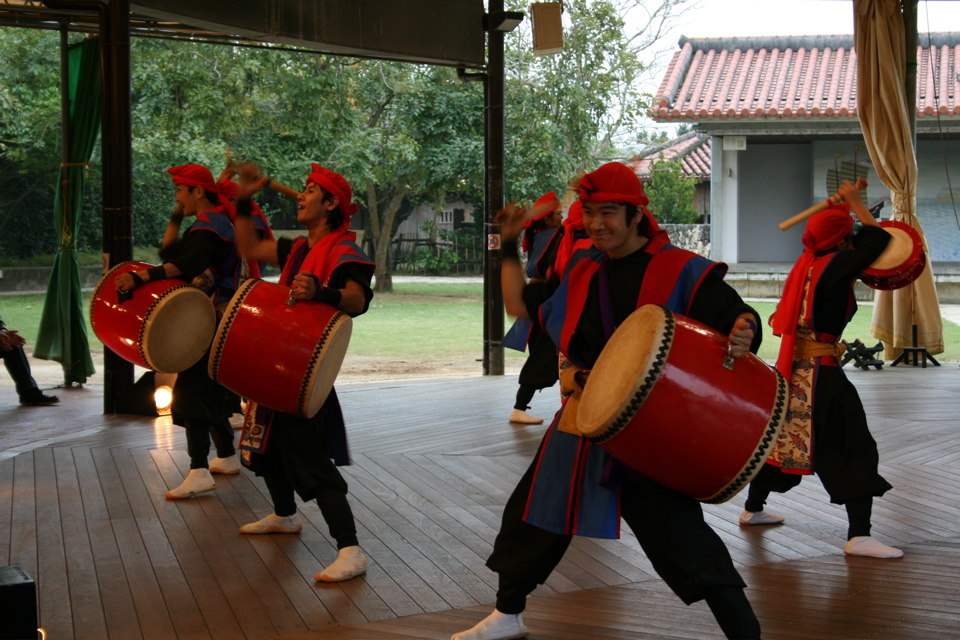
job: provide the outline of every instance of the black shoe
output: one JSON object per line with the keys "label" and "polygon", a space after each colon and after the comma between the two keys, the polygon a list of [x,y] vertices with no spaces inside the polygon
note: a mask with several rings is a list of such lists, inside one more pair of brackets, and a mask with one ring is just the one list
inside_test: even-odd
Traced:
{"label": "black shoe", "polygon": [[20,404],[26,406],[40,406],[53,404],[59,402],[58,396],[47,395],[41,392],[38,388],[35,388],[20,397]]}

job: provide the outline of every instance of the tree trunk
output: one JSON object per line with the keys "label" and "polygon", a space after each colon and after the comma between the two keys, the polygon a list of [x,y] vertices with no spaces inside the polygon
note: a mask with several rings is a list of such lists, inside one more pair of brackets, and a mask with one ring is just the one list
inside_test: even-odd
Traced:
{"label": "tree trunk", "polygon": [[376,185],[371,181],[367,181],[367,199],[371,222],[371,231],[374,237],[376,272],[376,282],[374,290],[378,292],[393,292],[392,275],[392,267],[390,263],[390,247],[393,237],[393,224],[396,214],[405,195],[401,183],[394,185],[394,193],[381,217],[376,192]]}

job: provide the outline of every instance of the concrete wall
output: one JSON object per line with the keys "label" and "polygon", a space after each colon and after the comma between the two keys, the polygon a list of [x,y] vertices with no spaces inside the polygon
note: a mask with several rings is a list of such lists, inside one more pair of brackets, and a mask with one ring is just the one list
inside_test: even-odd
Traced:
{"label": "concrete wall", "polygon": [[[782,295],[783,287],[787,274],[728,272],[724,280],[736,289],[742,297],[765,298],[778,298]],[[943,304],[960,304],[960,274],[935,274],[934,278],[939,302]],[[858,301],[873,301],[876,291],[858,281],[855,285],[855,296]]]}
{"label": "concrete wall", "polygon": [[[725,262],[783,262],[795,260],[802,248],[803,222],[786,231],[780,231],[777,224],[830,196],[826,176],[835,170],[838,162],[853,162],[855,145],[865,146],[862,140],[827,140],[778,144],[748,143],[746,150],[736,152],[736,168],[726,167],[724,177],[732,173],[736,183],[736,258],[722,253]],[[918,179],[917,192],[917,213],[928,244],[928,258],[934,262],[960,262],[960,185],[951,183],[949,176],[960,173],[960,140],[939,141],[921,140],[917,144]],[[870,206],[885,197],[889,198],[889,190],[880,180],[872,166],[866,148],[857,152],[857,164],[867,171],[866,205]],[[881,219],[888,219],[892,210],[888,200],[880,215]],[[713,219],[711,223],[721,227],[724,221]],[[732,216],[728,211],[720,215]]]}
{"label": "concrete wall", "polygon": [[809,207],[811,203],[811,144],[752,144],[748,143],[747,150],[739,152],[738,210],[738,252],[736,262],[793,262],[803,249],[801,240],[803,224],[784,232],[777,227],[782,221]]}
{"label": "concrete wall", "polygon": [[[8,268],[0,267],[0,292],[22,292],[43,291],[47,289],[51,267],[26,267]],[[102,276],[102,270],[100,266],[85,266],[80,268],[81,278],[81,288],[91,289],[96,286]]]}

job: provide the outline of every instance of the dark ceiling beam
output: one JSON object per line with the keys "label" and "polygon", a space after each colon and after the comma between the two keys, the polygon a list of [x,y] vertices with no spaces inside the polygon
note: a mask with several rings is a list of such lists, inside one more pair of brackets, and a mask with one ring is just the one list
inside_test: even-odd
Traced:
{"label": "dark ceiling beam", "polygon": [[485,63],[483,20],[484,8],[482,0],[365,0],[304,2],[300,0],[234,0],[226,12],[220,3],[197,2],[193,0],[136,0],[130,7],[136,14],[238,36],[244,39],[318,49],[335,54],[375,57],[407,62],[482,67]]}
{"label": "dark ceiling beam", "polygon": [[[130,37],[178,40],[223,45],[341,55],[359,58],[390,60],[479,69],[485,66],[482,0],[403,0],[396,2],[381,0],[343,0],[336,2],[295,3],[290,0],[239,0],[231,4],[230,10],[219,16],[210,4],[181,0],[139,0],[129,14]],[[58,31],[65,24],[70,32],[94,33],[100,30],[98,15],[89,9],[89,2],[58,4],[56,8],[28,0],[0,0],[0,26]]]}

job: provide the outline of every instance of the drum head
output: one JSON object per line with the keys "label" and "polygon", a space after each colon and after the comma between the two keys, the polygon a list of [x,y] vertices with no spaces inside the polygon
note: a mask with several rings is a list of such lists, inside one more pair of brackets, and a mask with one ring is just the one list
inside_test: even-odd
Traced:
{"label": "drum head", "polygon": [[667,312],[659,305],[645,305],[635,311],[617,328],[604,348],[588,378],[587,384],[582,395],[578,413],[578,428],[584,436],[592,439],[601,438],[617,422],[630,420],[645,400],[641,390],[651,388],[662,369],[672,336],[667,334]]}
{"label": "drum head", "polygon": [[340,369],[347,350],[352,332],[352,318],[344,313],[339,313],[330,322],[325,333],[319,339],[310,368],[304,378],[298,403],[301,415],[308,418],[313,417],[318,412],[328,396]]}
{"label": "drum head", "polygon": [[890,234],[891,238],[885,250],[870,266],[874,270],[896,269],[902,265],[906,265],[915,260],[916,255],[922,250],[922,243],[918,234],[913,228],[903,223],[896,225],[884,225],[884,229]]}
{"label": "drum head", "polygon": [[916,229],[904,222],[891,220],[879,224],[890,234],[891,238],[883,253],[860,275],[860,279],[869,287],[881,290],[893,290],[901,288],[913,282],[924,270],[926,263],[926,255],[923,249],[923,241]]}
{"label": "drum head", "polygon": [[201,359],[209,347],[216,329],[216,311],[210,299],[200,290],[188,284],[168,290],[158,299],[147,313],[142,328],[141,349],[144,360],[152,369],[165,373],[178,373],[188,368]]}

